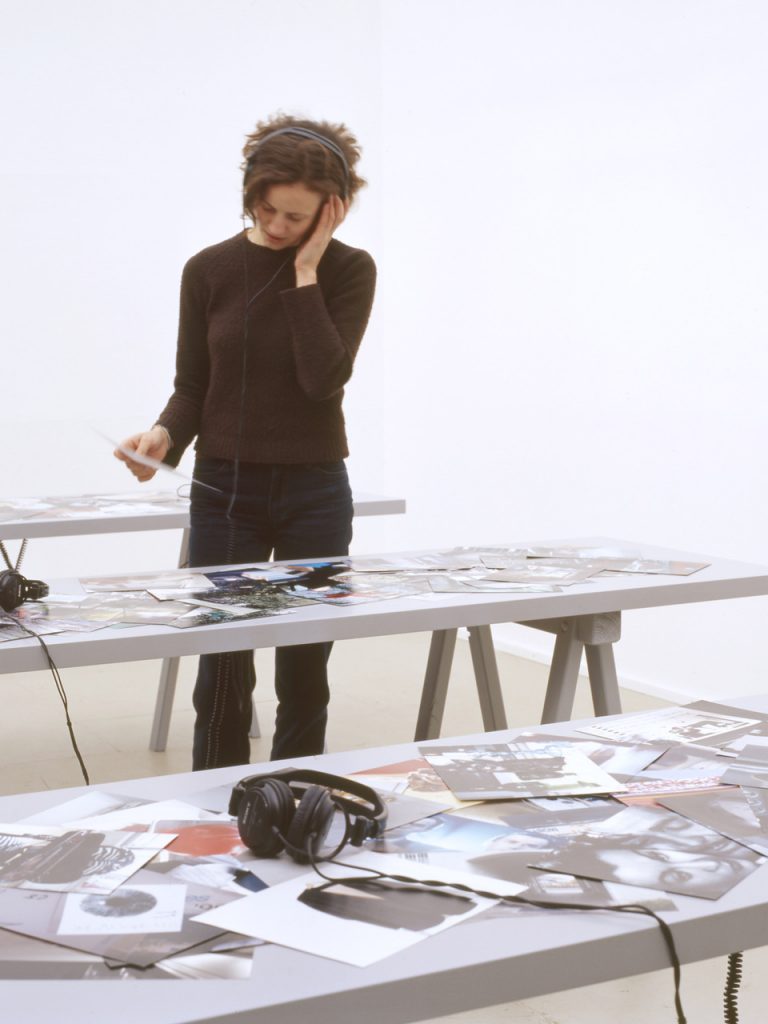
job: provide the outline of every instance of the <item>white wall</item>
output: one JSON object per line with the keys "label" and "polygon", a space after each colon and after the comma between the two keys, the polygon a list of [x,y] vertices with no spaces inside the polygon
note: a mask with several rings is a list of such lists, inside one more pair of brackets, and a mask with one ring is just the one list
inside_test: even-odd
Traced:
{"label": "white wall", "polygon": [[[27,0],[6,7],[3,19],[4,51],[0,82],[5,101],[0,181],[3,244],[0,248],[3,324],[0,493],[9,495],[140,490],[95,428],[117,439],[151,424],[167,400],[173,375],[179,279],[183,263],[193,253],[240,230],[241,146],[257,120],[277,110],[348,122],[364,144],[363,174],[376,183],[381,152],[378,4],[343,0],[280,0],[280,4],[241,0],[70,0]],[[24,567],[29,575],[57,575],[166,565],[178,546],[166,533],[31,543]],[[350,214],[343,235],[348,242],[377,248],[379,196],[371,187]],[[183,464],[191,470],[191,450]]]}
{"label": "white wall", "polygon": [[[369,415],[365,465],[407,493],[411,508],[403,532],[410,546],[604,534],[767,564],[765,456],[767,156],[765,43],[768,15],[765,3],[688,0],[478,0],[472,3],[390,1],[383,6],[384,231],[379,321],[386,347],[364,366],[371,386],[350,396],[359,417]],[[752,600],[626,615],[618,666],[624,678],[660,692],[733,693],[767,689],[761,644],[768,601]],[[494,630],[498,640],[543,652],[551,639],[519,626]]]}
{"label": "white wall", "polygon": [[[238,229],[238,146],[256,118],[279,107],[345,120],[360,134],[371,186],[340,236],[374,251],[381,272],[376,310],[347,399],[353,481],[360,488],[406,495],[408,516],[357,523],[357,550],[604,534],[768,564],[764,484],[767,166],[764,49],[768,10],[762,0],[290,0],[282,3],[188,0],[27,1],[8,17],[12,58],[0,72],[7,111],[2,164],[4,351],[2,493],[18,494],[125,488],[129,481],[90,426],[125,434],[151,420],[165,400],[171,376],[179,270],[189,253]],[[618,664],[624,681],[660,693],[695,696],[766,691],[760,643],[768,601],[758,599],[626,615]],[[26,569],[47,575],[167,562],[168,537],[31,546]],[[542,656],[549,638],[519,627],[498,628],[496,641]]]}

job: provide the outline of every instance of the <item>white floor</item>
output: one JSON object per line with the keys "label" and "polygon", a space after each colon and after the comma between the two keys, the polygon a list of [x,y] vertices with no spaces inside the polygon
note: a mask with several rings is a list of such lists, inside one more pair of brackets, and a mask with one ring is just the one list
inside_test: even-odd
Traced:
{"label": "white floor", "polygon": [[[159,664],[146,662],[63,671],[74,730],[94,784],[189,770],[192,718],[191,691],[195,670],[195,659],[184,659],[167,752],[151,753],[148,744]],[[337,643],[331,661],[333,695],[328,740],[331,751],[412,740],[429,637],[416,634],[404,636]],[[0,792],[9,793],[78,785],[82,780],[69,743],[62,706],[49,673],[10,674],[2,679],[4,711],[0,725]],[[675,1024],[671,970],[439,1019],[446,1024]],[[546,667],[501,653],[498,657],[509,722],[513,727],[535,724],[540,717],[546,678]],[[726,958],[683,967],[682,996],[689,1024],[717,1024],[724,1019],[722,994],[725,978]],[[442,735],[456,735],[482,729],[467,644],[459,642]],[[762,970],[768,971],[768,954],[763,950],[746,952],[739,1006],[741,1024],[764,1024],[767,986],[759,981]],[[267,760],[273,712],[270,653],[257,654],[259,720],[264,736],[252,742],[252,761]],[[624,690],[622,697],[625,711],[657,706],[663,702]],[[587,684],[580,683],[576,715],[591,714]]]}

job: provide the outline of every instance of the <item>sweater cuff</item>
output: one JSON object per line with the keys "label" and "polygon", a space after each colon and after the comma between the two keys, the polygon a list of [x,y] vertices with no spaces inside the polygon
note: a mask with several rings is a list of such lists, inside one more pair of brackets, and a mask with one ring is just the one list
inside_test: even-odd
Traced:
{"label": "sweater cuff", "polygon": [[154,426],[160,429],[164,432],[168,445],[168,451],[172,450],[174,447],[174,442],[172,437],[169,431],[163,424],[159,423],[155,423]]}

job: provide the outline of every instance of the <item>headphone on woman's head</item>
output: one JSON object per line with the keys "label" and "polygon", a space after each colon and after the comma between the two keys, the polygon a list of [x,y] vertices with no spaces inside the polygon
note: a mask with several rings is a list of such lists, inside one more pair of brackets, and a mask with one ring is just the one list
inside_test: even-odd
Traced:
{"label": "headphone on woman's head", "polygon": [[[381,796],[368,786],[345,778],[308,769],[287,769],[273,773],[247,777],[236,784],[230,798],[229,813],[237,818],[238,829],[243,843],[259,857],[275,857],[285,850],[297,863],[304,864],[335,857],[347,843],[358,847],[367,839],[381,835],[386,825],[387,811]],[[343,812],[346,822],[344,835],[339,845],[329,854],[322,855],[321,850],[330,830],[336,809]]]}
{"label": "headphone on woman's head", "polygon": [[344,188],[340,198],[345,199],[349,193],[350,177],[350,171],[347,159],[342,149],[331,139],[313,130],[299,126],[286,126],[269,133],[260,139],[256,148],[247,159],[243,181],[244,187],[247,182],[248,177],[252,170],[260,148],[268,141],[283,134],[290,134],[302,137],[319,143],[331,152],[339,159],[344,171]]}

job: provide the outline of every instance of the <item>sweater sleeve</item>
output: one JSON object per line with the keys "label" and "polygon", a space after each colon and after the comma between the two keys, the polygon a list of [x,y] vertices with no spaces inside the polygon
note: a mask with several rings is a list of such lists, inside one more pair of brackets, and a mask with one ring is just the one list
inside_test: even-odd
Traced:
{"label": "sweater sleeve", "polygon": [[321,401],[331,397],[342,389],[351,376],[354,360],[370,316],[375,288],[376,270],[373,259],[364,250],[350,250],[349,255],[328,284],[322,283],[285,290],[280,293],[290,330],[297,380],[303,392],[312,400]]}
{"label": "sweater sleeve", "polygon": [[173,393],[156,422],[167,429],[173,440],[173,446],[164,461],[171,466],[177,466],[185,450],[199,431],[204,401],[208,387],[210,370],[207,338],[206,287],[198,272],[198,265],[194,258],[185,265],[182,275],[176,369]]}

